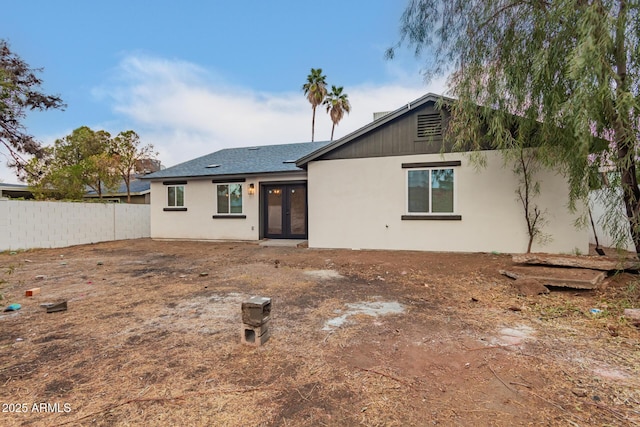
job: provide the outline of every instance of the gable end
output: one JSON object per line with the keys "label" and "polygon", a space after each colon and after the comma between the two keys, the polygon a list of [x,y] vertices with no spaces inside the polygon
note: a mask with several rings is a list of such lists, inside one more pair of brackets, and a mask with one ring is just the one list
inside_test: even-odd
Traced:
{"label": "gable end", "polygon": [[[404,114],[353,139],[345,144],[334,149],[321,156],[316,160],[329,160],[409,155],[418,154],[436,154],[443,151],[444,133],[448,122],[449,113],[445,110],[437,110],[433,100],[413,109],[408,111]],[[451,151],[450,146],[445,146],[444,151]]]}

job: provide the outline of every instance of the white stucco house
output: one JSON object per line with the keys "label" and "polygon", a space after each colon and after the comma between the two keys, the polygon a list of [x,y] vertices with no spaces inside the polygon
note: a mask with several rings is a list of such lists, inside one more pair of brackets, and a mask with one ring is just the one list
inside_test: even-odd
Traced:
{"label": "white stucco house", "polygon": [[[498,151],[486,151],[487,168],[477,169],[465,153],[442,152],[445,116],[434,107],[440,95],[428,94],[335,141],[318,143],[302,143],[226,149],[145,176],[151,183],[151,237],[161,239],[245,240],[276,239],[307,239],[311,248],[336,248],[518,253],[526,250],[528,238],[522,207],[515,193],[519,181]],[[544,231],[551,239],[543,246],[534,244],[533,250],[553,253],[588,252],[589,234],[573,226],[576,216],[567,210],[568,186],[563,177],[551,171],[541,171],[537,177],[542,191],[535,201],[546,213],[547,222]]]}

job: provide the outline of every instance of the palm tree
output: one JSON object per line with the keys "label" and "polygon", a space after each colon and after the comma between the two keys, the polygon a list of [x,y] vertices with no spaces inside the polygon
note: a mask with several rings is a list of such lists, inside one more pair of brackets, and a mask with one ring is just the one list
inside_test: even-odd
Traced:
{"label": "palm tree", "polygon": [[342,120],[345,112],[349,114],[351,107],[347,93],[343,93],[343,86],[337,87],[332,85],[332,90],[326,97],[323,103],[326,107],[327,113],[329,113],[333,124],[331,132],[331,140],[333,140],[335,126]]}
{"label": "palm tree", "polygon": [[322,104],[327,94],[326,85],[326,76],[322,75],[322,68],[317,69],[311,68],[311,72],[307,77],[307,82],[301,87],[312,106],[312,135],[311,142],[314,142],[315,118],[315,114],[317,106]]}

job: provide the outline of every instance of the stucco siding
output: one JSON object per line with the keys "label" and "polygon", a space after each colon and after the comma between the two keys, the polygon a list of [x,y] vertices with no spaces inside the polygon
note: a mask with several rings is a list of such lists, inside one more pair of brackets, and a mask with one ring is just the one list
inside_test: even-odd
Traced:
{"label": "stucco siding", "polygon": [[[167,206],[167,186],[161,181],[151,182],[151,237],[161,239],[233,240],[258,240],[260,236],[260,212],[259,208],[260,192],[260,183],[279,181],[304,180],[307,174],[301,173],[295,174],[278,174],[246,177],[246,182],[242,182],[243,218],[212,218],[217,215],[216,194],[216,184],[212,183],[212,178],[201,179],[186,179],[187,183],[184,187],[184,202],[186,211],[164,211]],[[248,195],[248,189],[253,182],[256,194]],[[222,177],[215,180],[223,180]]]}
{"label": "stucco siding", "polygon": [[[339,160],[312,161],[308,167],[309,226],[309,247],[320,248],[398,249],[442,251],[483,252],[495,251],[517,253],[526,251],[527,231],[522,209],[515,192],[519,181],[509,166],[505,167],[500,152],[489,151],[484,153],[487,159],[487,167],[477,170],[470,162],[467,156],[461,153],[436,154]],[[402,216],[407,214],[407,196],[406,169],[401,168],[403,163],[444,161],[459,160],[461,165],[455,167],[454,196],[455,214],[461,215],[462,220],[403,220]],[[547,171],[539,175],[541,193],[535,201],[546,213],[547,223],[543,231],[552,237],[545,245],[534,243],[533,251],[560,253],[569,253],[577,250],[585,254],[588,250],[588,237],[586,232],[572,226],[577,214],[570,213],[566,207],[568,192],[565,180],[553,172]]]}

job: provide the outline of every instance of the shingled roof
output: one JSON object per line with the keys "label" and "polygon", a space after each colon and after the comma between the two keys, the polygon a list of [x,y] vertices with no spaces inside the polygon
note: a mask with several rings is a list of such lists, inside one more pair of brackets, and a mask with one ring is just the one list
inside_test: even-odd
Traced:
{"label": "shingled roof", "polygon": [[[137,178],[133,177],[130,183],[130,193],[133,195],[142,195],[150,192],[150,182],[140,180],[141,176]],[[113,191],[107,191],[103,189],[103,195],[108,194],[113,196],[118,195],[127,195],[127,190],[126,185],[123,180],[119,185],[119,187]],[[87,192],[84,196],[97,196],[97,192],[90,188],[86,188]]]}
{"label": "shingled roof", "polygon": [[302,171],[294,163],[299,159],[321,148],[330,142],[309,142],[224,149],[141,177],[143,179],[187,178],[193,177],[242,175]]}

